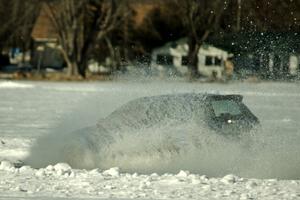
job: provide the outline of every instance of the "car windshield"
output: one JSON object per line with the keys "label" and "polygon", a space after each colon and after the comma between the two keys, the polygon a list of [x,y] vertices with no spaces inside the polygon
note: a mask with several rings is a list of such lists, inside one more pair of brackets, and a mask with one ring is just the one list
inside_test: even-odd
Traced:
{"label": "car windshield", "polygon": [[212,101],[211,103],[214,113],[216,117],[220,117],[222,114],[239,115],[241,114],[241,112],[239,104],[237,102],[230,100],[215,100],[217,101]]}

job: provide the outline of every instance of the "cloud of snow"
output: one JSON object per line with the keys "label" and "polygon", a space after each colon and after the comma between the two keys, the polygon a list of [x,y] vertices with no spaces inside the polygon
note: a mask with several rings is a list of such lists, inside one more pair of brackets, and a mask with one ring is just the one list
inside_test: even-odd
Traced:
{"label": "cloud of snow", "polygon": [[227,174],[234,174],[245,177],[258,178],[272,178],[295,179],[300,178],[300,150],[299,146],[300,136],[287,128],[286,131],[279,130],[275,127],[266,127],[262,123],[262,130],[237,138],[224,136],[210,131],[204,126],[195,121],[190,121],[183,123],[163,123],[153,127],[138,129],[131,129],[127,127],[118,127],[109,134],[95,125],[83,129],[79,128],[83,121],[89,121],[89,124],[96,124],[96,114],[102,111],[101,118],[130,99],[145,95],[139,92],[133,95],[115,93],[111,96],[107,95],[99,103],[97,98],[93,103],[83,103],[84,113],[95,113],[88,116],[79,110],[73,113],[67,120],[63,121],[62,125],[50,134],[39,139],[25,162],[34,167],[45,167],[50,164],[65,162],[76,168],[91,169],[95,168],[106,169],[113,167],[120,167],[121,172],[158,173],[176,173],[181,170],[187,170],[193,173],[197,173],[215,177],[221,177]]}

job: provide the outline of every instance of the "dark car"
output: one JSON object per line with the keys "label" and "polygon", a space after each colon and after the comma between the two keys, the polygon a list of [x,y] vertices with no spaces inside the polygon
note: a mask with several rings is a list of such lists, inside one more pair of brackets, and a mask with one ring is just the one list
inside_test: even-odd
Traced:
{"label": "dark car", "polygon": [[170,126],[187,123],[195,123],[201,126],[205,126],[214,131],[221,134],[228,135],[239,134],[243,132],[248,132],[259,125],[259,120],[247,107],[242,101],[242,95],[224,95],[208,94],[186,93],[184,94],[172,94],[146,97],[140,98],[130,101],[117,109],[98,123],[98,128],[110,132],[130,131],[134,129],[137,130],[154,127],[162,127],[166,125]]}
{"label": "dark car", "polygon": [[10,65],[0,66],[0,72],[7,73],[27,73],[32,71],[33,69],[33,67],[32,66],[27,64],[28,65],[19,65],[21,66],[17,65],[11,64]]}
{"label": "dark car", "polygon": [[130,163],[140,162],[143,157],[149,162],[149,158],[154,159],[163,159],[187,150],[197,148],[205,148],[206,142],[210,143],[210,139],[219,138],[220,135],[233,141],[237,139],[243,147],[247,148],[253,144],[252,133],[247,133],[260,123],[258,120],[242,102],[242,96],[238,95],[224,95],[189,93],[183,94],[171,94],[137,98],[126,103],[101,120],[95,125],[76,130],[70,134],[70,139],[68,135],[64,135],[65,139],[58,141],[54,136],[48,139],[54,139],[58,146],[62,145],[60,154],[48,156],[46,163],[41,159],[30,158],[24,162],[33,164],[36,166],[47,166],[50,157],[54,163],[61,161],[66,162],[74,167],[81,168],[97,168],[104,159],[108,158],[113,160],[111,164],[116,162],[122,165],[124,160],[133,159]]}
{"label": "dark car", "polygon": [[8,65],[2,66],[0,67],[0,71],[4,73],[14,73],[19,72],[19,67],[16,65],[10,64],[12,65]]}

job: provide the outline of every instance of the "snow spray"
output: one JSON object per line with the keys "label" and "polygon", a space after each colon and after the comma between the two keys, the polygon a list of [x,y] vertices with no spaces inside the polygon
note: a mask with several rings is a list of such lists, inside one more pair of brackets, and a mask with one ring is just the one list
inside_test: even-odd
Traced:
{"label": "snow spray", "polygon": [[[145,105],[137,105],[134,109],[128,110],[126,106],[121,108],[122,112],[113,113],[103,120],[98,121],[96,125],[67,133],[58,129],[53,133],[39,139],[32,148],[30,156],[24,162],[34,167],[43,167],[60,162],[66,162],[75,168],[91,169],[96,168],[105,169],[118,166],[123,172],[154,173],[176,173],[180,170],[187,170],[191,172],[214,177],[219,177],[228,174],[234,174],[245,177],[254,178],[269,178],[292,179],[300,178],[300,149],[299,145],[300,137],[297,133],[291,132],[283,133],[279,130],[271,127],[262,127],[261,131],[244,134],[237,138],[224,136],[208,129],[203,122],[194,107],[174,107],[171,114],[164,112],[164,108],[147,101]],[[145,112],[142,108],[146,105],[150,106],[156,113],[155,115],[147,114],[148,118],[144,117]],[[168,120],[162,120],[162,115],[169,115]]]}

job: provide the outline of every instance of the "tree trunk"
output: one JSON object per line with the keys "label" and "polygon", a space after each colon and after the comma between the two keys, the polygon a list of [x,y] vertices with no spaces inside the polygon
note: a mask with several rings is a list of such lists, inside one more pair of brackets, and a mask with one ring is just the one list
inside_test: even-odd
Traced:
{"label": "tree trunk", "polygon": [[78,65],[78,72],[82,78],[86,78],[86,70],[88,66],[87,67],[88,63],[86,55],[85,57],[82,57],[81,60]]}
{"label": "tree trunk", "polygon": [[78,76],[78,66],[76,61],[71,61],[69,60],[65,62],[67,62],[68,72],[67,70],[67,75],[70,77],[74,76]]}
{"label": "tree trunk", "polygon": [[105,37],[105,40],[107,44],[110,54],[111,61],[111,65],[112,71],[116,71],[117,69],[117,63],[116,56],[116,52],[112,44],[110,39],[107,37]]}
{"label": "tree trunk", "polygon": [[76,58],[73,56],[68,56],[67,52],[62,48],[60,46],[59,49],[63,56],[65,63],[66,61],[67,67],[67,74],[69,77],[73,76],[77,76],[79,75],[78,64]]}
{"label": "tree trunk", "polygon": [[189,43],[188,59],[189,63],[188,63],[190,74],[190,78],[194,79],[195,78],[199,77],[198,66],[198,53],[200,48],[200,44],[197,43],[196,40],[191,37],[189,39],[188,45]]}

